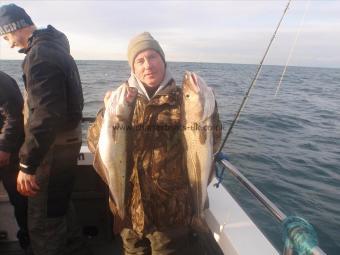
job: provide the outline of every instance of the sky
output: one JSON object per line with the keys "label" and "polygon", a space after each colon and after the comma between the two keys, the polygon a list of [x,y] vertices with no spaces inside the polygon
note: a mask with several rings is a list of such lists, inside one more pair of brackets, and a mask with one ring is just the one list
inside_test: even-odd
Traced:
{"label": "sky", "polygon": [[[92,60],[127,60],[127,46],[130,39],[141,32],[148,31],[158,40],[163,48],[168,61],[255,64],[259,63],[267,47],[282,14],[289,0],[245,1],[241,0],[229,1],[96,1],[85,0],[81,1],[36,1],[32,0],[20,1],[0,1],[0,5],[14,3],[22,7],[27,11],[38,28],[43,28],[50,24],[67,35],[71,46],[71,53],[75,59]],[[340,0],[305,1],[299,0],[293,0],[266,59],[265,64],[278,65],[285,65],[290,54],[288,65],[300,66],[331,67],[340,68]],[[10,48],[5,41],[0,40],[0,59],[23,59],[24,55]]]}

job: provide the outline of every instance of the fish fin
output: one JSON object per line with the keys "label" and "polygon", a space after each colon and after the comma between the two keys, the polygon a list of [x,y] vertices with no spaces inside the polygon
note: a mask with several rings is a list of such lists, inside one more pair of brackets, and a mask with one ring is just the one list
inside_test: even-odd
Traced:
{"label": "fish fin", "polygon": [[108,187],[109,189],[109,197],[111,202],[110,204],[110,208],[113,214],[118,215],[123,219],[125,215],[124,211],[119,211],[116,203],[112,194],[110,190],[110,185],[109,187],[108,180],[109,178],[106,173],[108,173],[108,171],[103,163],[101,158],[100,155],[99,150],[97,150],[95,154],[93,164],[94,168],[97,173]]}
{"label": "fish fin", "polygon": [[109,188],[109,193],[110,209],[113,214],[115,217],[119,217],[122,221],[125,217],[125,208],[123,208],[120,210],[117,205],[111,192]]}
{"label": "fish fin", "polygon": [[122,127],[119,126],[119,123],[115,124],[112,126],[112,137],[114,144],[117,144],[118,140],[118,136],[117,132],[120,130],[118,129]]}
{"label": "fish fin", "polygon": [[114,216],[118,215],[118,211],[115,201],[114,203],[114,199],[113,199],[111,194],[109,192],[109,206],[110,210]]}
{"label": "fish fin", "polygon": [[95,155],[93,165],[97,173],[108,187],[109,193],[110,206],[111,212],[115,215],[120,215],[118,216],[122,219],[124,219],[125,215],[124,209],[120,211],[118,208],[117,204],[115,201],[111,191],[110,192],[110,187],[108,183],[108,180],[109,178],[106,173],[108,173],[108,171],[102,161],[100,155],[99,150],[97,150]]}
{"label": "fish fin", "polygon": [[97,148],[94,155],[93,166],[97,174],[99,175],[106,185],[108,185],[107,178],[105,172],[105,167],[101,159],[98,147]]}
{"label": "fish fin", "polygon": [[121,218],[118,212],[117,208],[115,204],[112,200],[113,199],[109,198],[109,206],[111,211],[114,216],[113,227],[113,233],[116,234],[120,234],[120,233],[125,226],[124,222],[124,218]]}

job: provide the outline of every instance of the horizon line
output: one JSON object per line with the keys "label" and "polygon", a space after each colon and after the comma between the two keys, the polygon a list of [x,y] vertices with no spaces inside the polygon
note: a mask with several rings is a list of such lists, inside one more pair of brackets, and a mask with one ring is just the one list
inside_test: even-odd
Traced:
{"label": "horizon line", "polygon": [[[169,60],[171,61],[165,61],[168,63],[189,63],[200,64],[198,63],[207,64],[221,64],[240,65],[254,65],[258,66],[260,64],[248,63],[240,63],[220,62],[213,62],[207,61],[209,62],[199,61],[201,62],[193,61],[175,61]],[[316,68],[335,69],[340,69],[340,65],[339,67],[335,66],[313,66],[295,65],[288,65],[288,67],[311,68]],[[102,59],[73,59],[76,61],[103,61],[122,62],[129,62],[126,60],[122,60]],[[0,63],[2,61],[22,61],[24,60],[18,59],[0,59]],[[263,64],[263,66],[273,66],[284,67],[284,65],[274,64]]]}

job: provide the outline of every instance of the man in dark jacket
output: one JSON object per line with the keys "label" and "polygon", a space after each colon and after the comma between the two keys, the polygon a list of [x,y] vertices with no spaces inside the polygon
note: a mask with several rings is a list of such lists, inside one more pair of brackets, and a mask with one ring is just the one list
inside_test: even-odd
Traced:
{"label": "man in dark jacket", "polygon": [[28,224],[32,247],[35,255],[87,254],[88,252],[82,245],[80,231],[74,224],[74,210],[70,199],[74,181],[74,172],[81,144],[81,129],[80,124],[82,116],[83,100],[82,89],[78,69],[71,55],[68,41],[65,35],[49,25],[46,29],[37,29],[25,10],[13,4],[0,7],[0,34],[11,46],[20,48],[20,52],[26,54],[23,64],[23,76],[26,92],[24,111],[25,135],[24,143],[20,150],[20,169],[17,180],[18,191],[28,197]]}
{"label": "man in dark jacket", "polygon": [[23,117],[22,113],[23,103],[23,99],[16,81],[0,70],[0,177],[7,192],[11,203],[14,207],[15,217],[19,227],[19,230],[17,236],[19,240],[20,244],[23,249],[28,249],[29,243],[27,224],[27,198],[19,194],[16,188],[16,181],[19,169],[18,164],[18,152],[24,138]]}

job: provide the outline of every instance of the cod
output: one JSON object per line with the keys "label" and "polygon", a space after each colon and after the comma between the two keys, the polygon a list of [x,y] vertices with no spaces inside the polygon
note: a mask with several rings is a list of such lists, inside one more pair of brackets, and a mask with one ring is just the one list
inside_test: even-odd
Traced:
{"label": "cod", "polygon": [[182,117],[183,133],[186,162],[191,191],[194,201],[194,211],[195,215],[193,221],[200,225],[204,216],[203,212],[207,201],[207,190],[208,182],[211,176],[213,160],[213,137],[212,118],[215,108],[215,97],[211,88],[207,86],[203,79],[193,72],[186,71],[183,82]]}
{"label": "cod", "polygon": [[114,91],[111,94],[108,100],[105,104],[105,111],[100,132],[98,143],[98,153],[96,163],[94,166],[97,172],[108,186],[109,187],[110,199],[113,203],[114,207],[110,206],[114,214],[118,214],[121,219],[124,219],[125,215],[125,195],[127,168],[127,147],[126,140],[128,121],[132,109],[131,105],[137,95],[137,89],[129,87],[125,84]]}

